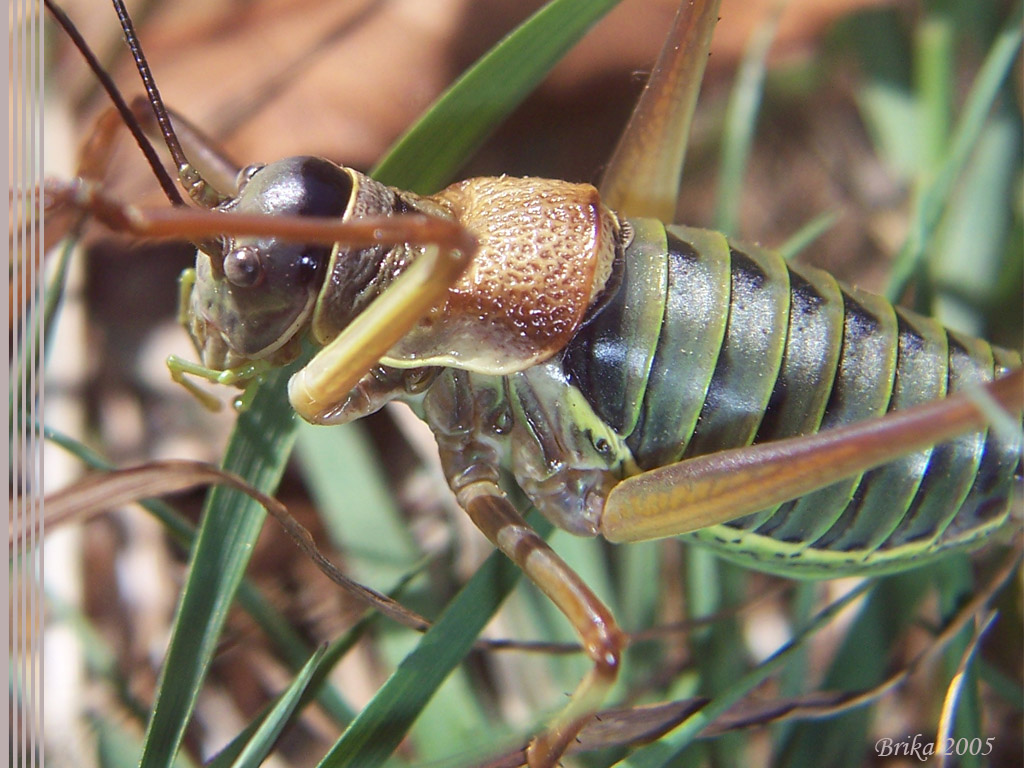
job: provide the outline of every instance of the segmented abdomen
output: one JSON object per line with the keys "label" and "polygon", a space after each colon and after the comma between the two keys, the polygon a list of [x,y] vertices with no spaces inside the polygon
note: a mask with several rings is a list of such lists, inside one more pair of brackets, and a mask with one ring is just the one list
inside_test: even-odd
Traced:
{"label": "segmented abdomen", "polygon": [[[972,382],[987,381],[1021,364],[1020,356],[945,329],[936,322],[890,304],[878,296],[842,286],[824,271],[785,263],[775,252],[729,242],[717,233],[639,220],[624,259],[622,281],[615,294],[574,338],[564,356],[565,371],[599,415],[622,436],[643,470],[723,449],[819,431],[939,398]],[[806,575],[906,567],[912,559],[927,559],[953,547],[969,546],[1005,521],[1015,477],[1020,475],[1020,444],[993,431],[964,436],[771,509],[693,535],[748,565]]]}

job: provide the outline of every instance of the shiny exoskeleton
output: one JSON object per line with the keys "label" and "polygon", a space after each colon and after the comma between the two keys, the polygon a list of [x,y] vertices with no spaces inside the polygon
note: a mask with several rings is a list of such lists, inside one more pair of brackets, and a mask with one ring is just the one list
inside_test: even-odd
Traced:
{"label": "shiny exoskeleton", "polygon": [[[894,306],[877,296],[840,285],[824,271],[785,263],[776,253],[731,242],[716,233],[646,222],[633,224],[645,236],[626,251],[624,281],[617,294],[567,346],[562,364],[568,379],[594,408],[595,415],[614,428],[631,457],[643,469],[737,446],[806,434],[940,398],[970,382],[988,381],[1020,365],[1020,356],[948,331],[932,320]],[[743,564],[798,575],[896,568],[978,540],[1005,521],[1014,479],[1020,476],[1019,443],[991,433],[966,435],[772,509],[692,534]]]}
{"label": "shiny exoskeleton", "polygon": [[[296,158],[244,171],[231,210],[363,217],[418,212],[459,222],[481,245],[467,273],[450,288],[446,302],[422,320],[341,403],[317,403],[299,412],[317,423],[340,423],[368,414],[392,399],[405,400],[426,420],[437,438],[447,476],[454,492],[480,480],[497,481],[499,466],[507,466],[536,506],[557,525],[580,535],[601,534],[604,499],[617,482],[641,471],[729,448],[816,432],[937,399],[1020,366],[1020,356],[961,335],[871,294],[840,285],[824,271],[788,264],[771,251],[731,242],[720,234],[642,219],[622,220],[601,204],[593,187],[536,179],[470,179],[427,198],[399,191],[317,158]],[[800,577],[901,569],[977,542],[1006,520],[1012,491],[1020,476],[1020,447],[1016,439],[990,431],[960,437],[773,508],[690,534],[747,565]],[[284,247],[272,240],[229,241],[217,266],[201,253],[188,324],[206,365],[220,371],[261,357],[278,364],[293,356],[305,330],[325,345],[423,251],[415,243],[357,249]],[[292,380],[291,399],[300,408],[304,383]]]}

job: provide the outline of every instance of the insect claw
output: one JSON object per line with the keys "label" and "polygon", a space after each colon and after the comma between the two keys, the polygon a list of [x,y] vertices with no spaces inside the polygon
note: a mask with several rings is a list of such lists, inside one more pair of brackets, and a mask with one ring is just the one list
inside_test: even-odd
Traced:
{"label": "insect claw", "polygon": [[166,361],[172,379],[183,386],[211,411],[218,411],[222,406],[221,401],[198,387],[185,377],[189,374],[220,385],[237,386],[243,389],[242,393],[232,400],[232,406],[239,414],[249,408],[258,389],[270,367],[266,361],[259,360],[240,366],[222,371],[215,370],[183,359],[171,354]]}
{"label": "insect claw", "polygon": [[248,410],[258,390],[264,379],[263,375],[257,375],[247,384],[241,394],[235,397],[232,402],[232,406],[237,413],[242,413]]}

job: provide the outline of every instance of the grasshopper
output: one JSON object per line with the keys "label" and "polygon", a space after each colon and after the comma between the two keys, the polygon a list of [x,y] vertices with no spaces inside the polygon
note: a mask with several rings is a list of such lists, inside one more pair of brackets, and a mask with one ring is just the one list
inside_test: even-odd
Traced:
{"label": "grasshopper", "polygon": [[[174,234],[198,244],[196,268],[183,279],[183,319],[201,357],[201,365],[172,361],[175,378],[196,375],[252,390],[267,372],[296,360],[307,335],[321,350],[290,379],[289,403],[313,423],[338,424],[368,415],[394,399],[406,402],[432,427],[452,491],[476,525],[538,585],[571,622],[593,664],[562,713],[531,742],[526,755],[531,766],[553,766],[597,710],[617,676],[626,637],[591,588],[527,525],[501,488],[499,468],[508,465],[519,487],[548,519],[569,532],[626,541],[686,535],[745,565],[799,578],[900,571],[976,546],[1004,525],[1020,473],[1019,436],[986,429],[986,418],[968,396],[941,397],[993,379],[987,390],[1009,412],[1020,411],[1019,355],[953,332],[811,269],[793,267],[773,253],[709,231],[664,224],[662,206],[682,160],[659,157],[652,171],[638,171],[635,153],[650,147],[628,139],[601,188],[558,181],[500,177],[469,179],[429,196],[404,191],[318,157],[301,156],[242,169],[233,189],[216,189],[182,154],[177,161],[180,179],[199,209],[162,216],[124,206],[87,183],[51,189],[54,198],[118,228],[144,235]],[[669,85],[651,87],[653,104],[674,103],[672,81],[698,80],[704,48],[678,45],[683,40],[707,41],[717,8],[707,3],[691,21],[684,14],[670,37],[665,68]],[[663,131],[684,134],[695,90]]]}

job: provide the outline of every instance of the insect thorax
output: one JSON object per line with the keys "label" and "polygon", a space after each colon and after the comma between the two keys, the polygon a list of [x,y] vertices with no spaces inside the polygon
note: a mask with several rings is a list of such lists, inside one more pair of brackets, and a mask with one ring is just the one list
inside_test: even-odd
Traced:
{"label": "insect thorax", "polygon": [[430,314],[383,359],[385,364],[401,366],[443,365],[488,374],[505,374],[524,369],[548,359],[563,349],[578,329],[593,302],[605,288],[617,255],[621,255],[622,232],[617,217],[601,203],[596,189],[589,185],[534,178],[490,177],[469,179],[423,198],[400,192],[411,208],[435,212],[461,224],[478,242],[478,249],[468,269],[448,291],[447,300]]}

